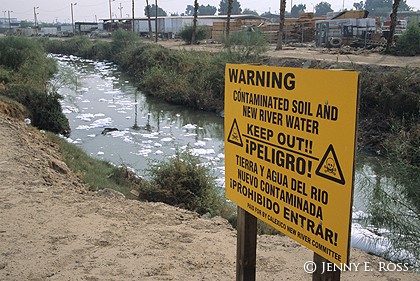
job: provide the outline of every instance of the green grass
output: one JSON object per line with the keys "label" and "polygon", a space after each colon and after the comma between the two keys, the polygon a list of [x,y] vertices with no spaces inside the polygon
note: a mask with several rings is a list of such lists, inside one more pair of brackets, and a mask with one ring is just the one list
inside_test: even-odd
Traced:
{"label": "green grass", "polygon": [[94,191],[106,188],[109,188],[123,193],[127,198],[132,199],[136,198],[130,193],[132,182],[128,179],[131,174],[124,165],[121,167],[117,167],[105,161],[95,159],[86,154],[83,150],[52,133],[46,133],[48,138],[59,146],[59,151],[62,155],[62,159],[67,165],[73,173],[74,173],[88,186],[90,190]]}

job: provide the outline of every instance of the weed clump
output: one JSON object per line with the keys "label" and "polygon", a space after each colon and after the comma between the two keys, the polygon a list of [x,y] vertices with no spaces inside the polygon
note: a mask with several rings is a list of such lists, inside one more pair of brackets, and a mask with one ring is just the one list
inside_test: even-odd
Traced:
{"label": "weed clump", "polygon": [[204,214],[208,213],[213,216],[218,215],[230,219],[234,213],[234,208],[225,200],[221,190],[216,186],[215,177],[211,175],[210,167],[202,164],[198,156],[194,155],[188,147],[185,151],[179,151],[178,149],[173,157],[166,160],[153,162],[146,171],[151,180],[144,181],[139,184],[138,190],[140,199],[156,202],[162,202],[197,212],[200,214]]}
{"label": "weed clump", "polygon": [[414,56],[420,54],[420,26],[418,22],[413,21],[409,25],[406,31],[397,38],[395,47],[393,51],[396,55],[403,56]]}
{"label": "weed clump", "polygon": [[[190,44],[191,44],[193,30],[193,26],[189,25],[186,25],[178,34],[178,35],[185,43]],[[198,41],[203,40],[209,37],[209,31],[207,27],[205,26],[197,26],[196,33],[196,38],[195,36],[196,41]]]}

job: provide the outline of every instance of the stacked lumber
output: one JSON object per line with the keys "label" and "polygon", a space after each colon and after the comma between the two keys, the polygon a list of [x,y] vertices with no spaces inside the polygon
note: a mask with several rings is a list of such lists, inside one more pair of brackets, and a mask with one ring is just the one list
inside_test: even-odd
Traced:
{"label": "stacked lumber", "polygon": [[[301,43],[314,41],[315,37],[315,32],[316,28],[315,23],[318,20],[326,19],[323,17],[314,17],[314,13],[303,13],[299,15],[299,18],[286,18],[284,28],[284,35],[283,40],[286,42],[301,42]],[[269,42],[273,43],[277,41],[279,27],[279,23],[272,23],[261,26],[261,30],[266,36]]]}
{"label": "stacked lumber", "polygon": [[[225,36],[226,30],[226,22],[213,22],[212,33],[211,39],[221,42]],[[230,32],[234,32],[240,30],[241,28],[241,23],[238,21],[231,21],[230,24]]]}
{"label": "stacked lumber", "polygon": [[[315,29],[316,31],[315,23],[316,21],[325,19],[325,17],[314,17],[314,13],[301,13],[298,18],[286,18],[284,28],[284,36],[283,38],[285,42],[312,42],[315,38]],[[260,20],[251,20],[235,20],[230,22],[230,32],[233,33],[237,31],[245,29],[250,26],[257,27],[262,31],[270,43],[275,43],[278,38],[279,23],[263,22]],[[218,41],[222,41],[226,32],[226,22],[213,22],[212,31],[212,39]]]}

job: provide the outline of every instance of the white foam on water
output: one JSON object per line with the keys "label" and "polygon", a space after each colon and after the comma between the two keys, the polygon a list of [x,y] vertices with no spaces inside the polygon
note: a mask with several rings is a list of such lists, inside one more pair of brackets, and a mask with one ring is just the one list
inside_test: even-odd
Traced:
{"label": "white foam on water", "polygon": [[188,133],[183,135],[185,137],[197,136],[197,134],[195,133]]}
{"label": "white foam on water", "polygon": [[191,123],[185,125],[181,128],[183,128],[187,130],[196,129],[197,125],[193,124],[189,124]]}
{"label": "white foam on water", "polygon": [[193,144],[196,146],[201,147],[205,147],[206,146],[206,142],[202,141],[198,141]]}
{"label": "white foam on water", "polygon": [[164,142],[170,142],[174,140],[172,137],[165,137],[167,138],[163,138],[159,141]]}

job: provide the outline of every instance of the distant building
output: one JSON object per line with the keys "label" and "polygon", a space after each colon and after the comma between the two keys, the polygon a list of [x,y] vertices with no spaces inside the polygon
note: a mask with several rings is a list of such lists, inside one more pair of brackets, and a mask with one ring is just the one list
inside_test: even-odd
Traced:
{"label": "distant building", "polygon": [[9,24],[9,18],[0,18],[0,33],[5,33],[9,31],[9,29],[15,30],[16,28],[20,26],[20,20],[19,22],[17,18],[10,18],[10,27]]}
{"label": "distant building", "polygon": [[[193,16],[167,16],[163,17],[157,17],[157,33],[164,37],[169,38],[175,37],[185,26],[192,25],[193,21]],[[113,31],[117,29],[121,29],[132,30],[133,26],[133,18],[121,18],[119,19],[101,19],[105,31]],[[226,22],[227,16],[225,15],[216,15],[212,16],[198,16],[196,25],[212,27],[214,22]],[[147,35],[149,31],[148,17],[134,18],[134,32],[138,33],[142,35]],[[234,22],[238,20],[258,20],[262,21],[267,19],[254,15],[231,15],[231,21]],[[155,33],[156,26],[155,17],[151,17],[151,28],[153,33]]]}

